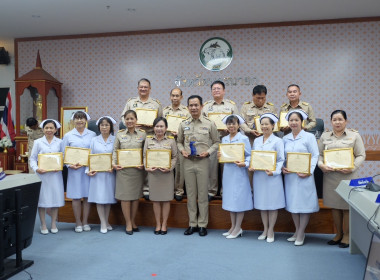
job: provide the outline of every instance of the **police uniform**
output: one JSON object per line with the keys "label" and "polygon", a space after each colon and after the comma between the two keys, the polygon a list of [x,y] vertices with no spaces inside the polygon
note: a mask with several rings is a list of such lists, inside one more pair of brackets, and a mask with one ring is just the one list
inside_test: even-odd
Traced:
{"label": "police uniform", "polygon": [[[162,115],[162,107],[160,102],[156,99],[154,99],[150,97],[145,102],[141,101],[140,97],[135,97],[128,99],[128,100],[123,111],[121,115],[122,120],[124,123],[124,119],[123,117],[124,113],[128,110],[132,110],[136,111],[136,108],[152,109],[157,110],[157,117],[161,117]],[[145,131],[146,135],[152,135],[154,134],[153,127],[151,126],[142,126],[138,126]],[[149,188],[146,180],[144,183],[143,192],[144,196],[149,196]],[[145,171],[145,178],[147,178],[147,175]]]}
{"label": "police uniform", "polygon": [[358,168],[364,161],[366,156],[364,143],[359,133],[355,130],[346,128],[342,135],[338,137],[331,131],[326,130],[321,136],[318,143],[319,153],[319,157],[318,164],[319,166],[324,163],[323,151],[326,150],[341,148],[353,148],[354,160],[354,168],[352,173],[344,174],[337,171],[328,172],[323,174],[323,205],[336,209],[347,210],[349,209],[348,205],[335,191],[336,188],[342,180],[349,180],[358,177]]}
{"label": "police uniform", "polygon": [[293,107],[289,104],[291,103],[285,103],[281,106],[281,110],[280,113],[283,112],[288,112],[297,109],[301,109],[305,111],[307,113],[308,117],[306,121],[305,128],[307,130],[309,130],[315,127],[316,125],[316,120],[313,108],[311,106],[309,103],[301,101],[299,101],[298,105],[295,107]]}
{"label": "police uniform", "polygon": [[[115,197],[120,200],[126,201],[130,201],[137,200],[142,196],[142,192],[144,181],[144,171],[136,168],[124,168],[116,172],[116,188]],[[117,165],[117,149],[143,149],[144,144],[146,136],[145,132],[141,129],[137,129],[132,133],[125,129],[118,131],[115,139],[112,160],[114,165]]]}
{"label": "police uniform", "polygon": [[[184,180],[183,161],[183,157],[181,153],[178,153],[178,159],[175,168],[175,195],[180,196],[184,195]],[[186,118],[190,117],[190,114],[187,107],[181,104],[180,104],[178,108],[174,110],[172,106],[168,106],[163,109],[163,115],[165,118],[169,115],[172,115],[182,117],[186,117]],[[171,135],[171,132],[167,132],[168,135]]]}
{"label": "police uniform", "polygon": [[[187,203],[190,227],[207,227],[208,221],[208,191],[207,191],[209,171],[209,158],[199,158],[190,156],[189,158],[184,158],[184,166],[187,195]],[[179,153],[184,150],[191,155],[190,142],[195,141],[194,146],[198,155],[204,152],[208,152],[210,156],[217,151],[220,140],[216,125],[206,117],[201,116],[197,119],[189,118],[180,124],[177,141]],[[199,217],[197,217],[198,209],[199,207]]]}
{"label": "police uniform", "polygon": [[177,161],[177,148],[176,143],[173,136],[164,136],[163,140],[158,140],[155,135],[153,136],[148,136],[145,142],[143,155],[145,167],[147,165],[146,160],[146,156],[147,150],[151,149],[160,150],[171,150],[171,165],[170,172],[166,173],[159,170],[156,170],[152,172],[148,172],[148,180],[150,193],[149,196],[150,200],[155,201],[169,201],[173,199],[174,193],[174,180],[173,171]]}
{"label": "police uniform", "polygon": [[[34,142],[34,140],[38,139],[44,136],[43,129],[39,127],[35,129],[31,129],[30,127],[26,126],[26,131],[28,138],[28,152],[29,156],[31,154]],[[28,164],[29,173],[35,173],[31,167],[29,161]]]}
{"label": "police uniform", "polygon": [[[216,103],[216,101],[212,100],[205,102],[202,110],[203,116],[208,117],[208,113],[217,113],[234,114],[238,114],[238,110],[236,106],[236,103],[232,101],[224,98],[220,104]],[[209,181],[208,194],[211,196],[215,196],[218,191],[218,166],[219,166],[218,162],[217,153],[210,156],[210,170]],[[219,135],[220,140],[227,134],[224,132],[220,132]]]}
{"label": "police uniform", "polygon": [[[161,117],[162,115],[162,107],[160,102],[156,99],[149,97],[147,101],[143,102],[144,101],[141,101],[139,97],[129,98],[128,100],[123,111],[121,115],[122,121],[124,121],[123,117],[124,113],[128,110],[134,110],[137,108],[152,109],[157,110],[157,117]],[[147,135],[153,135],[153,127],[151,126],[141,126],[139,127],[145,131]]]}

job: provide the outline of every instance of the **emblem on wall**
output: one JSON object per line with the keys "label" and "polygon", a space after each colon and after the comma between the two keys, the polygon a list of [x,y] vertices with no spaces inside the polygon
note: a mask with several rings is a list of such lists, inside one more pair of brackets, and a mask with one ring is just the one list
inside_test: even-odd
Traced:
{"label": "emblem on wall", "polygon": [[231,45],[225,39],[218,37],[214,37],[205,41],[202,45],[200,49],[199,55],[201,64],[207,69],[211,71],[220,71],[226,68],[231,62],[233,57],[233,53]]}

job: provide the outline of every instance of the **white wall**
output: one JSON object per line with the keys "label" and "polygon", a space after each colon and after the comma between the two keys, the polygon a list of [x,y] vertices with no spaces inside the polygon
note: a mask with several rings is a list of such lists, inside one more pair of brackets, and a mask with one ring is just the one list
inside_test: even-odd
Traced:
{"label": "white wall", "polygon": [[14,122],[16,122],[15,118],[16,116],[15,103],[15,83],[14,81],[15,77],[14,44],[14,39],[12,38],[0,38],[0,47],[4,47],[8,53],[9,53],[11,62],[7,65],[0,65],[0,87],[10,87],[11,89],[12,101],[12,113],[14,120]]}

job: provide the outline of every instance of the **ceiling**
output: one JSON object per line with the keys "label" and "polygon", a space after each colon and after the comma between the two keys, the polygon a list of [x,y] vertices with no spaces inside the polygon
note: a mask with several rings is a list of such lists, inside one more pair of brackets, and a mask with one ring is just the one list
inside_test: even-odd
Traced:
{"label": "ceiling", "polygon": [[375,17],[380,16],[380,0],[277,0],[136,0],[0,0],[0,38],[16,38],[97,33],[131,31],[226,25],[313,20],[368,17]]}

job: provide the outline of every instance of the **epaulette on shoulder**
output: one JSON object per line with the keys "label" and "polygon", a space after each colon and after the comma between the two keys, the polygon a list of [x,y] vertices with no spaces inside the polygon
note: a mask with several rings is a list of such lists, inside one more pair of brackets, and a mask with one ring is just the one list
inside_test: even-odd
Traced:
{"label": "epaulette on shoulder", "polygon": [[122,129],[117,132],[122,132],[126,130],[127,129]]}
{"label": "epaulette on shoulder", "polygon": [[329,132],[330,131],[327,127],[324,132]]}
{"label": "epaulette on shoulder", "polygon": [[287,105],[287,103],[285,103],[280,106],[282,107],[286,107]]}
{"label": "epaulette on shoulder", "polygon": [[205,102],[204,105],[211,103],[213,100],[209,100]]}
{"label": "epaulette on shoulder", "polygon": [[133,99],[133,97],[132,97],[128,99],[127,102],[127,103]]}
{"label": "epaulette on shoulder", "polygon": [[153,138],[153,135],[147,135],[146,138]]}
{"label": "epaulette on shoulder", "polygon": [[357,130],[350,128],[349,130],[353,132],[358,133],[358,130]]}
{"label": "epaulette on shoulder", "polygon": [[161,105],[160,101],[157,99],[152,99],[155,101],[159,104]]}
{"label": "epaulette on shoulder", "polygon": [[244,102],[244,104],[250,104],[252,102],[250,101],[246,101],[248,102]]}
{"label": "epaulette on shoulder", "polygon": [[270,102],[267,102],[268,105],[273,106],[274,106],[274,104]]}
{"label": "epaulette on shoulder", "polygon": [[174,136],[167,136],[167,138],[172,139],[174,139]]}
{"label": "epaulette on shoulder", "polygon": [[302,102],[303,105],[308,106],[309,104],[310,103],[304,102]]}
{"label": "epaulette on shoulder", "polygon": [[140,128],[138,130],[142,132],[144,132],[146,131]]}
{"label": "epaulette on shoulder", "polygon": [[227,101],[234,105],[236,104],[234,101],[227,99]]}

